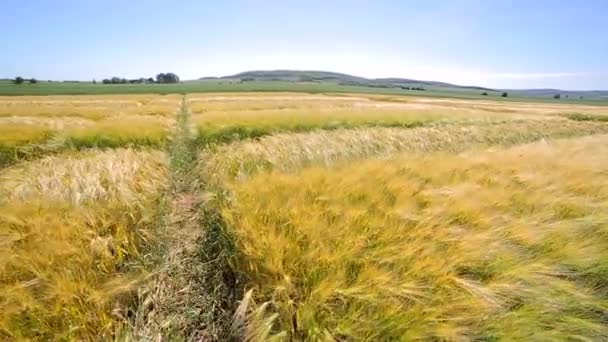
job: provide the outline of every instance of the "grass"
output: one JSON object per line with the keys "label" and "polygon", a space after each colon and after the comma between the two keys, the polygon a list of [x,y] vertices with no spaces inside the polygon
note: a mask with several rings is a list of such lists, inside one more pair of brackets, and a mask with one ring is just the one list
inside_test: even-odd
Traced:
{"label": "grass", "polygon": [[135,303],[137,286],[145,278],[148,266],[154,262],[154,254],[150,252],[156,244],[156,214],[157,202],[166,181],[165,162],[159,153],[117,150],[112,152],[90,152],[64,156],[49,157],[2,170],[0,174],[0,230],[4,239],[0,249],[0,338],[12,340],[34,339],[40,340],[110,339],[124,328],[125,317],[132,315],[130,309]]}
{"label": "grass", "polygon": [[455,154],[450,152],[408,155],[386,160],[372,160],[329,168],[315,167],[289,173],[277,171],[259,174],[243,181],[228,182],[234,197],[224,207],[223,214],[235,239],[238,255],[232,263],[252,294],[252,300],[263,305],[250,307],[250,325],[244,329],[252,336],[265,339],[280,332],[290,340],[419,340],[559,340],[578,339],[601,340],[608,338],[605,318],[608,313],[606,273],[608,242],[606,229],[608,222],[607,135],[550,143],[543,142],[511,148]]}

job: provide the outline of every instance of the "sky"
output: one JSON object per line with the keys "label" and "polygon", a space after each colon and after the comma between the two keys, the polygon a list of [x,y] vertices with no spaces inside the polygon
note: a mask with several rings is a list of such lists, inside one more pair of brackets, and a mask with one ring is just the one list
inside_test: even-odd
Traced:
{"label": "sky", "polygon": [[205,76],[222,76],[249,70],[288,69],[336,71],[366,77],[400,77],[499,88],[557,88],[573,90],[608,89],[608,0],[510,0],[418,0],[414,1],[368,0],[283,0],[231,1],[173,0],[1,0],[0,5],[0,47],[0,78],[31,77],[43,80],[92,80],[117,76],[129,78],[149,77],[161,72],[174,72],[184,79],[193,79]]}

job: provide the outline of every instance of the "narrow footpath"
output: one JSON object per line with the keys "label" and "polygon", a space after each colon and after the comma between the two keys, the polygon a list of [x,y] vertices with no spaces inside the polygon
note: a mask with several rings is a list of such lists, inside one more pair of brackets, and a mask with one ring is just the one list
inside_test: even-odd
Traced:
{"label": "narrow footpath", "polygon": [[236,301],[240,297],[236,290],[236,282],[228,263],[233,248],[228,237],[224,232],[224,224],[214,202],[216,197],[207,190],[201,176],[198,172],[198,147],[195,143],[195,131],[191,124],[191,116],[186,95],[177,114],[175,129],[167,149],[170,173],[170,184],[166,198],[166,212],[163,236],[167,240],[162,242],[166,249],[164,260],[140,304],[140,313],[134,324],[134,335],[138,338],[156,340],[160,337],[164,340],[213,341],[235,340],[229,332]]}

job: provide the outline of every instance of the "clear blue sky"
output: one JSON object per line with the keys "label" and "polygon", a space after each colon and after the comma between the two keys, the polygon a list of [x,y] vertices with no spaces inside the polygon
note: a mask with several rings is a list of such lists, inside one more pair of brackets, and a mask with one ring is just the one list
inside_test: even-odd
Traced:
{"label": "clear blue sky", "polygon": [[152,76],[159,72],[175,72],[183,79],[224,75],[252,69],[306,69],[335,71],[370,77],[405,77],[504,88],[526,88],[553,87],[567,89],[608,89],[608,0],[518,0],[514,1],[500,0],[331,1],[327,0],[220,1],[100,0],[1,0],[0,5],[0,42],[3,51],[0,55],[0,78],[21,76],[42,79],[99,79],[116,75],[127,77]]}

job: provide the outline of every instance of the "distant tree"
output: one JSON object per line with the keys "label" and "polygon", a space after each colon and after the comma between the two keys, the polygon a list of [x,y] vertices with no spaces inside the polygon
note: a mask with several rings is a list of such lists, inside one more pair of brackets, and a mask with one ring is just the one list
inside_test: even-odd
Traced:
{"label": "distant tree", "polygon": [[15,78],[13,82],[16,84],[23,84],[24,82],[24,78],[20,76],[19,76]]}
{"label": "distant tree", "polygon": [[169,83],[178,83],[180,82],[180,78],[175,74],[174,73],[170,73],[165,76],[169,79]]}
{"label": "distant tree", "polygon": [[488,93],[486,92],[484,92],[480,95],[487,96],[488,96]]}
{"label": "distant tree", "polygon": [[504,92],[500,95],[503,97],[508,97],[508,93],[506,92]]}
{"label": "distant tree", "polygon": [[36,84],[38,82],[35,78],[31,78],[29,81],[30,84]]}
{"label": "distant tree", "polygon": [[154,83],[154,78],[150,77],[147,79],[148,84],[149,83]]}
{"label": "distant tree", "polygon": [[109,79],[103,79],[102,82],[104,84],[110,84],[113,82]]}
{"label": "distant tree", "polygon": [[568,98],[568,95],[566,93],[565,98]]}
{"label": "distant tree", "polygon": [[97,82],[94,78],[92,82],[93,84],[97,84]]}
{"label": "distant tree", "polygon": [[579,99],[583,99],[583,96],[579,96]]}
{"label": "distant tree", "polygon": [[179,83],[179,78],[176,74],[172,73],[166,73],[165,76],[164,83]]}
{"label": "distant tree", "polygon": [[156,76],[156,81],[159,83],[179,83],[180,81],[179,77],[176,74],[172,73],[161,73]]}
{"label": "distant tree", "polygon": [[111,79],[111,83],[113,84],[117,84],[121,83],[121,78],[114,76],[116,77],[112,77]]}
{"label": "distant tree", "polygon": [[552,97],[555,99],[560,99],[561,97],[561,95],[560,94],[556,94]]}

